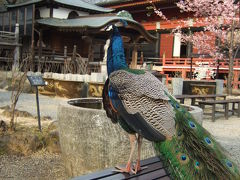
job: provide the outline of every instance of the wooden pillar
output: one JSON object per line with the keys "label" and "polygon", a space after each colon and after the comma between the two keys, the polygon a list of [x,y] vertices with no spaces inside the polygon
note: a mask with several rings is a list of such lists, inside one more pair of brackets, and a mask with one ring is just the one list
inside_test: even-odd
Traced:
{"label": "wooden pillar", "polygon": [[234,73],[233,84],[233,89],[238,89],[238,85],[240,72],[239,71],[235,71]]}
{"label": "wooden pillar", "polygon": [[75,61],[76,59],[76,52],[77,46],[75,44],[73,48],[72,60]]}
{"label": "wooden pillar", "polygon": [[31,71],[34,71],[35,68],[34,63],[35,56],[34,47],[35,49],[34,42],[34,29],[35,15],[35,4],[33,4],[32,7],[32,35],[31,39],[32,37],[31,50],[31,54],[32,58],[31,61],[32,59],[31,66]]}
{"label": "wooden pillar", "polygon": [[5,27],[5,21],[4,23],[5,16],[4,18],[5,14],[4,12],[2,15],[2,31],[4,31]]}
{"label": "wooden pillar", "polygon": [[41,66],[42,52],[42,29],[40,29],[39,34],[39,41],[38,45],[39,43],[38,52],[38,72],[41,72]]}
{"label": "wooden pillar", "polygon": [[19,23],[19,21],[20,11],[21,10],[17,9],[16,14],[16,23],[20,24]]}
{"label": "wooden pillar", "polygon": [[67,60],[67,46],[64,46],[64,60]]}
{"label": "wooden pillar", "polygon": [[63,72],[65,75],[68,71],[68,67],[67,56],[67,46],[64,46],[64,65]]}
{"label": "wooden pillar", "polygon": [[137,67],[137,60],[138,56],[137,51],[137,46],[135,43],[133,48],[132,55],[132,59],[130,67],[134,69],[138,68]]}
{"label": "wooden pillar", "polygon": [[[192,55],[191,56],[192,52],[192,44],[193,43],[189,42],[187,44],[187,56],[189,59]],[[189,34],[191,36],[192,36],[192,32],[190,28],[189,29],[188,35]]]}
{"label": "wooden pillar", "polygon": [[162,62],[162,66],[165,66],[166,62],[165,52],[163,55]]}
{"label": "wooden pillar", "polygon": [[26,35],[27,27],[27,8],[24,8],[24,35]]}
{"label": "wooden pillar", "polygon": [[160,36],[159,32],[156,32],[157,42],[156,40],[155,49],[155,56],[157,59],[160,55]]}
{"label": "wooden pillar", "polygon": [[17,68],[19,64],[20,54],[20,49],[18,43],[19,45],[19,24],[16,24],[15,29],[15,42],[16,46],[14,50],[14,57],[13,68]]}
{"label": "wooden pillar", "polygon": [[182,69],[182,78],[185,79],[186,77],[186,69]]}
{"label": "wooden pillar", "polygon": [[92,62],[94,58],[94,53],[93,46],[92,42],[93,44],[93,39],[89,37],[88,38],[89,45],[88,50],[88,62]]}

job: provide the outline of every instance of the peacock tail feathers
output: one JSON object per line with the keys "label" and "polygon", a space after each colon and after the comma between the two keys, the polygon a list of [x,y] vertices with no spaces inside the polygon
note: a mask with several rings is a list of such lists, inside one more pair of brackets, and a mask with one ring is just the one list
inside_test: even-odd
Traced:
{"label": "peacock tail feathers", "polygon": [[104,108],[114,123],[118,122],[127,133],[135,132],[152,141],[159,141],[154,143],[156,151],[160,153],[162,158],[164,156],[164,161],[174,179],[185,179],[189,180],[196,179],[216,180],[221,179],[225,180],[230,179],[234,180],[240,179],[240,174],[237,166],[228,158],[228,154],[224,150],[208,131],[203,128],[192,116],[189,112],[178,103],[168,92],[167,88],[155,77],[150,73],[139,70],[133,70],[128,68],[125,57],[122,39],[117,27],[113,26],[113,32],[108,50],[107,59],[107,67],[109,79],[105,84],[103,96]]}
{"label": "peacock tail feathers", "polygon": [[170,95],[166,93],[170,100],[169,101],[174,108],[175,112],[176,136],[169,140],[159,143],[155,143],[155,147],[156,151],[160,153],[164,158],[164,162],[168,165],[170,173],[177,179],[232,179],[240,179],[240,174],[237,165],[232,162],[228,157],[227,153],[220,145],[211,135],[211,134],[198,123],[187,110],[183,107]]}
{"label": "peacock tail feathers", "polygon": [[124,70],[131,73],[138,75],[139,74],[145,74],[145,71],[144,70],[136,69],[125,68]]}

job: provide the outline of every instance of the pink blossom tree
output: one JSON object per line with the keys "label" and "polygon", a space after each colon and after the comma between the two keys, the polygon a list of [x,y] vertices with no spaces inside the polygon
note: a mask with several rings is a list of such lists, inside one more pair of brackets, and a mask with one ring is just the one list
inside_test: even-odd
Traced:
{"label": "pink blossom tree", "polygon": [[[181,0],[176,3],[182,13],[183,12],[192,13],[195,19],[189,23],[189,19],[187,20],[181,20],[185,23],[178,23],[180,24],[184,24],[184,27],[199,26],[204,26],[203,30],[197,33],[185,34],[181,32],[182,27],[180,26],[173,30],[174,34],[175,32],[181,33],[181,38],[182,42],[188,43],[192,43],[193,47],[197,49],[199,54],[208,54],[216,60],[227,59],[229,64],[229,72],[227,82],[227,87],[228,93],[232,93],[233,68],[234,60],[234,49],[236,49],[236,46],[240,41],[239,31],[237,31],[236,27],[239,26],[239,2],[236,0]],[[167,19],[161,12],[151,1],[148,2],[153,5],[155,13],[164,19]],[[218,40],[216,44],[212,44],[216,39]]]}

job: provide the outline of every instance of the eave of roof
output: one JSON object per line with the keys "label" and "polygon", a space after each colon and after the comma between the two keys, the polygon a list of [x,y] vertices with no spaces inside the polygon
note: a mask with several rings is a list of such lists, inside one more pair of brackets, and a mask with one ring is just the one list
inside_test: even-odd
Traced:
{"label": "eave of roof", "polygon": [[71,28],[74,29],[85,29],[89,28],[96,29],[101,29],[109,25],[111,25],[122,21],[123,20],[127,22],[129,24],[125,27],[137,30],[146,40],[151,41],[155,41],[157,37],[152,36],[149,32],[146,31],[142,25],[135,21],[128,18],[116,16],[117,15],[112,15],[110,16],[88,16],[75,19],[66,19],[48,18],[40,19],[36,20],[37,23],[41,25],[53,27],[60,29],[67,29]]}
{"label": "eave of roof", "polygon": [[129,2],[133,2],[135,0],[103,0],[105,1],[99,0],[101,1],[98,0],[93,1],[96,3],[94,4],[101,5],[107,5],[120,4]]}
{"label": "eave of roof", "polygon": [[44,0],[26,0],[28,1],[19,2],[21,3],[11,4],[6,4],[6,7],[11,8],[19,7],[24,6],[31,5],[32,4],[36,4],[43,1]]}
{"label": "eave of roof", "polygon": [[[64,5],[69,6],[70,6],[83,9],[89,10],[97,12],[111,12],[115,9],[106,8],[98,6],[97,5],[88,3],[81,0],[54,0],[51,2],[53,2]],[[13,8],[25,6],[33,4],[37,4],[45,1],[43,0],[29,0],[21,3],[10,5],[11,4],[6,5],[8,9],[9,8]]]}
{"label": "eave of roof", "polygon": [[[150,5],[149,1],[147,0],[103,0],[105,1],[99,0],[91,0],[91,2],[96,4],[97,5],[105,7],[111,7],[109,8],[119,9],[119,8],[121,9],[129,7],[139,6],[148,4]],[[178,1],[176,0],[151,0],[152,3],[172,3]],[[87,1],[90,2],[90,0]]]}

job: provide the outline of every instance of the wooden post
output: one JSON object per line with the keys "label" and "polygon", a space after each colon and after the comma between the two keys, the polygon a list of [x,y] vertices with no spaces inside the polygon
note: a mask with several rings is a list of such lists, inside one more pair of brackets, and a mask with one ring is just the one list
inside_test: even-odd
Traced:
{"label": "wooden post", "polygon": [[233,80],[234,78],[233,83],[233,89],[238,89],[239,73],[240,75],[239,71],[236,71],[234,72],[234,76]]}
{"label": "wooden post", "polygon": [[68,71],[68,67],[67,56],[67,46],[64,46],[64,63],[63,72],[65,75]]}
{"label": "wooden post", "polygon": [[165,53],[164,51],[162,61],[162,66],[165,66],[166,62]]}
{"label": "wooden post", "polygon": [[24,35],[26,35],[27,23],[27,8],[24,8]]}
{"label": "wooden post", "polygon": [[9,12],[9,29],[10,33],[12,30],[11,26],[12,20],[12,14],[13,13]]}
{"label": "wooden post", "polygon": [[182,78],[185,79],[186,77],[186,69],[182,69]]}
{"label": "wooden post", "polygon": [[4,19],[5,13],[2,13],[2,30],[3,32],[5,28],[4,25]]}
{"label": "wooden post", "polygon": [[64,60],[67,60],[67,46],[64,46]]}
{"label": "wooden post", "polygon": [[155,57],[158,58],[160,53],[160,36],[159,32],[156,32],[157,42],[156,40],[155,49]]}
{"label": "wooden post", "polygon": [[32,37],[31,51],[32,55],[31,53],[32,57],[31,68],[31,71],[34,71],[35,66],[34,65],[35,55],[34,46],[35,48],[34,43],[34,29],[35,15],[35,4],[33,4],[32,7],[32,33],[31,37],[32,35],[31,39]]}
{"label": "wooden post", "polygon": [[16,23],[19,23],[19,19],[20,11],[21,10],[17,9],[16,14]]}
{"label": "wooden post", "polygon": [[75,44],[73,48],[72,60],[75,61],[76,59],[76,52],[77,46]]}
{"label": "wooden post", "polygon": [[141,50],[140,63],[142,66],[144,62],[144,56],[142,51]]}
{"label": "wooden post", "polygon": [[38,72],[41,72],[41,66],[42,52],[42,29],[40,29],[39,34],[39,40],[38,55]]}
{"label": "wooden post", "polygon": [[14,57],[13,68],[17,68],[19,63],[20,56],[19,41],[19,24],[16,24],[15,29],[15,42],[16,46],[14,52]]}
{"label": "wooden post", "polygon": [[88,51],[88,62],[92,62],[94,58],[94,55],[92,42],[93,42],[92,38],[88,37],[89,44]]}
{"label": "wooden post", "polygon": [[137,56],[138,58],[137,50],[137,46],[135,43],[133,48],[132,55],[132,59],[130,67],[134,69],[138,68],[137,67]]}
{"label": "wooden post", "polygon": [[193,61],[193,57],[191,57],[190,60],[191,60],[190,63],[190,81],[192,78],[192,74],[193,76],[192,69]]}

